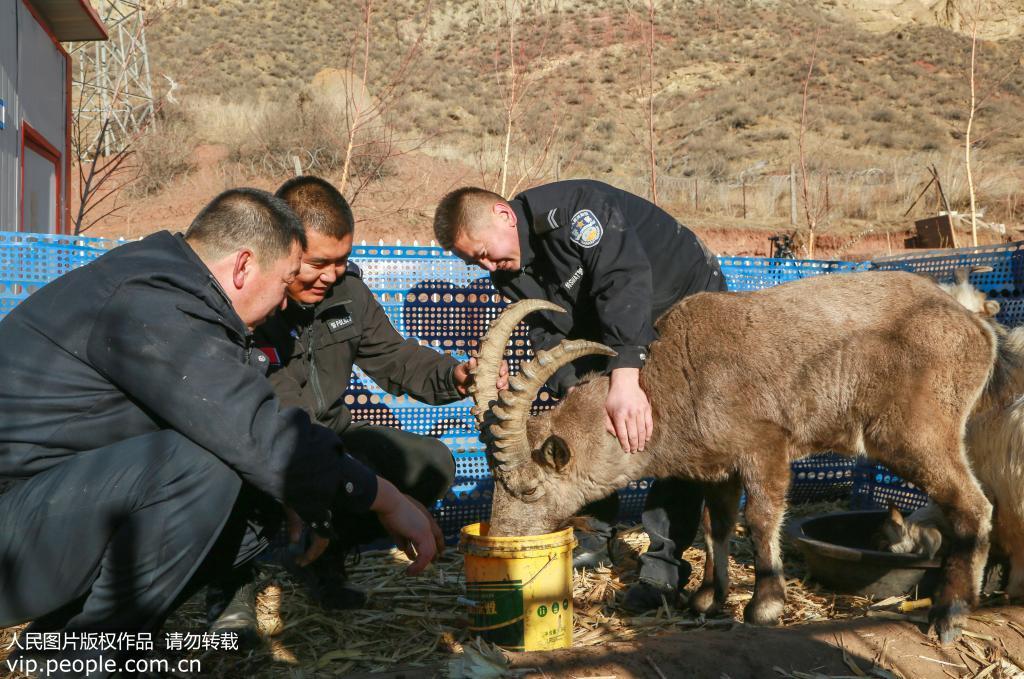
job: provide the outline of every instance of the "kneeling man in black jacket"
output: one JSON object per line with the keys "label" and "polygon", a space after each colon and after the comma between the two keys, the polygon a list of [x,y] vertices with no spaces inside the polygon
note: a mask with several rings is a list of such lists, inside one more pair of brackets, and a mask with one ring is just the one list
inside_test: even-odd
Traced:
{"label": "kneeling man in black jacket", "polygon": [[[199,585],[257,556],[268,539],[255,526],[279,523],[286,506],[320,535],[333,535],[336,513],[371,515],[416,557],[410,572],[421,571],[438,550],[427,516],[396,488],[346,452],[336,432],[314,423],[303,409],[283,406],[265,376],[271,362],[253,346],[252,329],[283,304],[288,286],[296,279],[306,238],[300,221],[283,201],[260,190],[236,189],[217,196],[197,217],[183,236],[162,232],[118,248],[47,285],[14,309],[0,324],[0,480],[15,483],[0,499],[0,628],[33,619],[32,632],[136,632],[157,630],[176,603]],[[110,652],[78,649],[55,652],[79,660]]]}

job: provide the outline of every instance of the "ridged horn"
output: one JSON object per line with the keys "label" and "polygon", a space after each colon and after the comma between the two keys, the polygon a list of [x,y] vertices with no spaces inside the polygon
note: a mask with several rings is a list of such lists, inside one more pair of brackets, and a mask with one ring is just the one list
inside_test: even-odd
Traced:
{"label": "ridged horn", "polygon": [[537,299],[525,299],[510,305],[493,321],[481,341],[477,353],[477,364],[472,372],[473,383],[469,390],[475,404],[471,410],[479,425],[483,424],[486,412],[498,398],[496,383],[506,346],[517,325],[530,313],[543,310],[565,312],[564,308],[549,301]]}
{"label": "ridged horn", "polygon": [[540,389],[555,372],[565,365],[583,356],[598,354],[615,357],[616,352],[603,344],[585,340],[565,340],[550,350],[540,350],[534,359],[521,365],[520,372],[509,379],[509,389],[503,390],[498,397],[498,403],[490,410],[496,421],[490,428],[490,433],[493,438],[493,457],[496,463],[505,469],[517,466],[529,458],[531,452],[526,433],[526,427],[531,405]]}

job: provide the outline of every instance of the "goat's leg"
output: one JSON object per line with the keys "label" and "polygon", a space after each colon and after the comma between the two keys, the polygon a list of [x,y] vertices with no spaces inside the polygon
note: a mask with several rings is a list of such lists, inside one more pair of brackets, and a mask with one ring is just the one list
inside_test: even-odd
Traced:
{"label": "goat's leg", "polygon": [[1015,503],[1007,503],[1014,505],[1007,509],[1001,505],[993,520],[993,530],[996,540],[1004,552],[1008,555],[1010,568],[1006,591],[1007,595],[1012,599],[1019,599],[1024,597],[1024,522],[1014,510],[1018,509]]}
{"label": "goat's leg", "polygon": [[991,530],[991,506],[967,464],[961,439],[956,432],[947,432],[943,438],[927,431],[905,431],[903,444],[897,447],[897,455],[879,456],[882,462],[926,491],[948,520],[950,550],[945,565],[942,582],[935,597],[929,617],[942,643],[951,643],[959,638],[971,607],[978,603]]}
{"label": "goat's leg", "polygon": [[690,600],[691,609],[702,614],[717,614],[724,605],[729,591],[729,542],[734,532],[738,513],[741,484],[737,474],[725,482],[716,484],[705,484],[704,536],[706,548],[706,557],[702,583]]}
{"label": "goat's leg", "polygon": [[782,462],[774,465],[762,459],[758,466],[741,470],[743,483],[747,492],[745,515],[753,546],[755,563],[755,587],[753,597],[744,610],[744,620],[749,623],[761,625],[774,625],[780,622],[785,602],[785,586],[780,541],[780,529],[785,514],[786,496],[790,480],[789,464],[782,455]]}

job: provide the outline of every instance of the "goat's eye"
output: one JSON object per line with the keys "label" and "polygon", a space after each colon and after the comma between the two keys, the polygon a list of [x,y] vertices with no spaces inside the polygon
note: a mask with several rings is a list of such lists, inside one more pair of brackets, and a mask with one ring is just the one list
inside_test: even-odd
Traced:
{"label": "goat's eye", "polygon": [[537,492],[539,487],[535,485],[535,487],[522,491],[522,496],[527,497],[534,496]]}

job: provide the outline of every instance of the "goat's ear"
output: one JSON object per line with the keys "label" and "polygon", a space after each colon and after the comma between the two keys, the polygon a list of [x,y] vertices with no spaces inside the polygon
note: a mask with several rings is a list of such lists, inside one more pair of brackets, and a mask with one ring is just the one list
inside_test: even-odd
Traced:
{"label": "goat's ear", "polygon": [[889,519],[896,525],[900,527],[904,527],[904,519],[902,514],[898,508],[891,502],[889,505]]}
{"label": "goat's ear", "polygon": [[571,451],[567,443],[561,437],[554,435],[550,435],[544,442],[540,450],[541,462],[550,466],[559,472],[569,463],[571,456]]}

